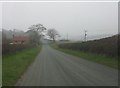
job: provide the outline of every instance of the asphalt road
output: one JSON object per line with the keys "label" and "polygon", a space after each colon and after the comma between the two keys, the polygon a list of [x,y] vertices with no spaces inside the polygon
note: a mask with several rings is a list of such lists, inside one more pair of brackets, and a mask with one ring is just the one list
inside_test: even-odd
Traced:
{"label": "asphalt road", "polygon": [[37,57],[33,63],[27,70],[24,74],[18,81],[16,85],[17,86],[117,86],[118,84],[118,71],[114,69],[110,68],[106,66],[91,62],[84,59],[80,58],[70,55],[64,53],[59,51],[52,48],[48,45],[45,42],[42,47],[42,51],[41,52]]}

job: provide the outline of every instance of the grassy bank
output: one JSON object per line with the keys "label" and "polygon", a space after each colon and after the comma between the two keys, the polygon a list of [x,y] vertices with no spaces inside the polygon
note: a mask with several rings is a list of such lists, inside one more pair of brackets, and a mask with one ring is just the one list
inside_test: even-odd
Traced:
{"label": "grassy bank", "polygon": [[59,48],[58,46],[54,44],[53,46],[52,44],[52,47],[63,52],[67,53],[71,55],[77,56],[84,59],[95,62],[101,64],[106,65],[110,67],[115,68],[117,69],[118,67],[118,59],[117,58],[107,57],[109,56],[100,55],[92,53],[79,51],[68,49]]}
{"label": "grassy bank", "polygon": [[33,48],[27,49],[20,51],[19,51],[15,53],[13,53],[3,56],[3,60],[2,58],[3,62],[2,60],[3,69],[2,73],[3,73],[2,77],[3,77],[2,81],[2,85],[5,86],[10,86],[15,84],[16,82],[24,72],[27,68],[34,60],[38,53],[40,52],[41,48],[39,47],[40,48],[36,47],[38,48]]}

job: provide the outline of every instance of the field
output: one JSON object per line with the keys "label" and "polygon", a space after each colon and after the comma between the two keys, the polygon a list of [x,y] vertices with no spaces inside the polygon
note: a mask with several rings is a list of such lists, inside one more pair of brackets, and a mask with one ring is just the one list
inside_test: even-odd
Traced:
{"label": "field", "polygon": [[5,86],[11,86],[15,84],[16,82],[24,72],[27,68],[34,60],[38,53],[40,52],[41,48],[39,47],[40,48],[36,47],[38,48],[23,49],[25,50],[18,51],[15,53],[8,54],[3,56],[2,62],[3,66],[3,70],[2,73],[3,73],[2,77],[3,77],[2,81],[2,85]]}

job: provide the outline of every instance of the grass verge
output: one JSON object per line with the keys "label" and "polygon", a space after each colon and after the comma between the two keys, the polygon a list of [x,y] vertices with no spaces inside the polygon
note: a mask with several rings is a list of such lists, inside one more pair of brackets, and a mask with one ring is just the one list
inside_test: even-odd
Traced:
{"label": "grass verge", "polygon": [[91,61],[101,64],[108,66],[113,68],[118,69],[118,59],[117,58],[107,57],[109,56],[100,55],[92,53],[86,52],[78,51],[67,49],[65,49],[57,47],[58,46],[54,44],[50,46],[52,46],[52,47],[63,52],[67,53],[71,55],[77,56],[85,59]]}
{"label": "grass verge", "polygon": [[2,55],[0,53],[0,88],[2,87]]}
{"label": "grass verge", "polygon": [[3,73],[2,77],[3,77],[2,81],[2,85],[5,86],[13,86],[23,73],[27,68],[34,60],[37,55],[40,51],[41,47],[37,48],[39,47],[35,48],[27,49],[21,51],[15,52],[17,53],[12,53],[5,56],[3,56],[2,63],[3,69],[2,73]]}

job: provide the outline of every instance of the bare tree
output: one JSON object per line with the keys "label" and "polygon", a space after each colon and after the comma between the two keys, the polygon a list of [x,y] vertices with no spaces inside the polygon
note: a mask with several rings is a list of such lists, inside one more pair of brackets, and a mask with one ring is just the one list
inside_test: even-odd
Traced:
{"label": "bare tree", "polygon": [[51,39],[55,42],[56,37],[60,35],[58,33],[53,27],[52,29],[48,29],[47,34]]}

